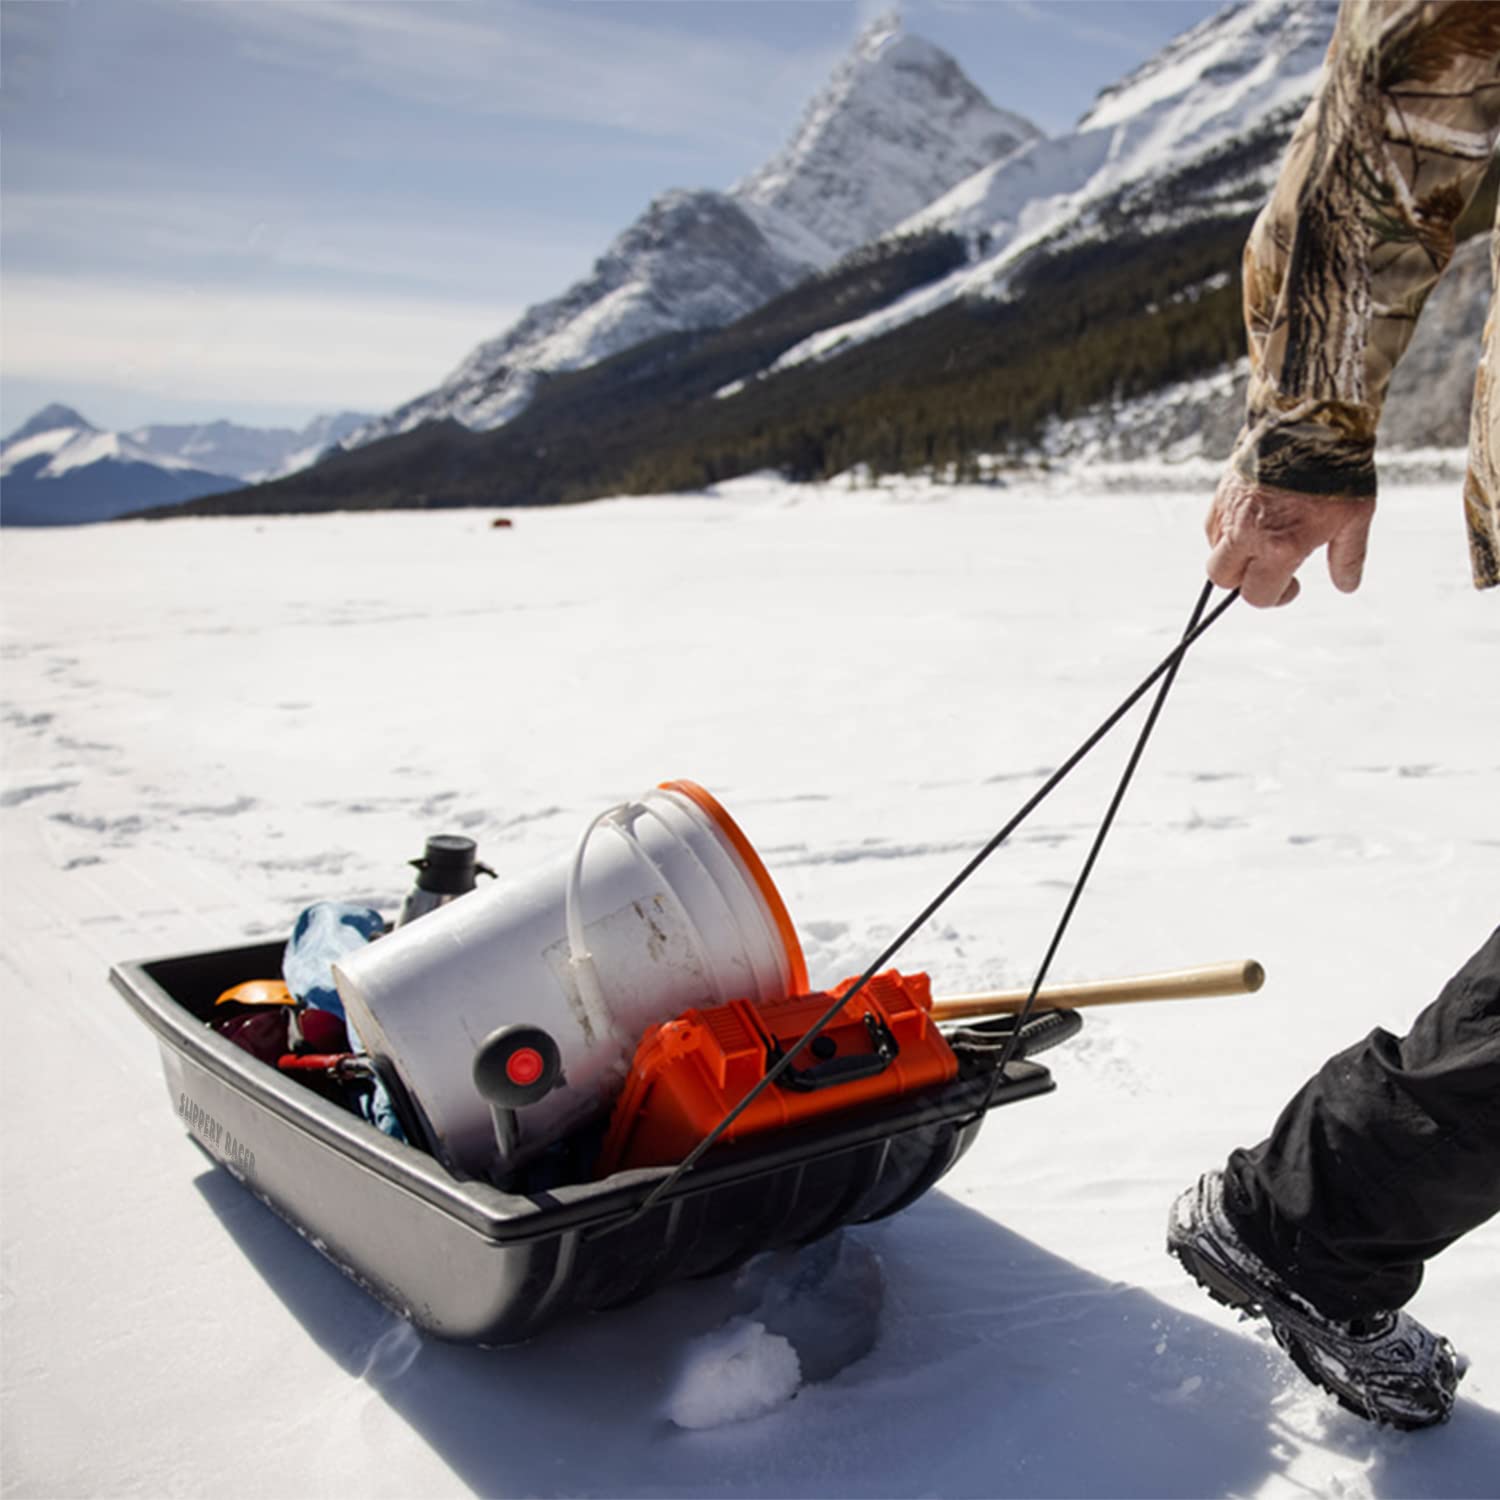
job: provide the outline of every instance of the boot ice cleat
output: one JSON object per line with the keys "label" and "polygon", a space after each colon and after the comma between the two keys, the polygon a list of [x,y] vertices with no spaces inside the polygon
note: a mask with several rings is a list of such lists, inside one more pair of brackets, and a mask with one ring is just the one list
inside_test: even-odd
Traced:
{"label": "boot ice cleat", "polygon": [[1264,1317],[1277,1342],[1307,1379],[1332,1395],[1342,1406],[1365,1419],[1411,1430],[1444,1422],[1451,1415],[1461,1371],[1449,1340],[1433,1333],[1403,1311],[1382,1312],[1356,1322],[1335,1322],[1296,1293],[1243,1242],[1225,1211],[1223,1172],[1207,1172],[1175,1201],[1169,1218],[1167,1249],[1214,1299],[1251,1317]]}

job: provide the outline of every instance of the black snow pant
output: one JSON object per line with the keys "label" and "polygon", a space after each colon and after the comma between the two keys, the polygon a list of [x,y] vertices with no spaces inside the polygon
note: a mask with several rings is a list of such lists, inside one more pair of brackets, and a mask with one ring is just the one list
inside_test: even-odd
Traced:
{"label": "black snow pant", "polygon": [[1287,1105],[1266,1142],[1231,1155],[1226,1176],[1226,1209],[1245,1242],[1325,1315],[1344,1322],[1402,1306],[1420,1285],[1424,1262],[1500,1210],[1500,933],[1499,928],[1422,1013],[1403,1039],[1377,1028],[1363,1041],[1328,1060]]}

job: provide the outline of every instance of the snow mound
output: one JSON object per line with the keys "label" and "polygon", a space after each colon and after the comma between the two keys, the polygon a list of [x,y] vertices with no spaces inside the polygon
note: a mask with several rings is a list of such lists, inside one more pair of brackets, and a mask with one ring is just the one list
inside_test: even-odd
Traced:
{"label": "snow mound", "polygon": [[693,1430],[711,1428],[754,1418],[769,1412],[794,1396],[802,1381],[798,1355],[787,1338],[769,1332],[762,1323],[738,1317],[690,1344],[683,1367],[667,1404],[666,1414],[677,1427]]}

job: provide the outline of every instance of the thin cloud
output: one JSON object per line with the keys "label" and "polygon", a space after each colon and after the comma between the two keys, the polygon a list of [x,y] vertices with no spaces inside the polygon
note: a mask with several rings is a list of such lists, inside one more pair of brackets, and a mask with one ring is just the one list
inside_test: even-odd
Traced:
{"label": "thin cloud", "polygon": [[612,233],[600,228],[598,242],[581,238],[576,225],[508,218],[502,225],[487,217],[429,223],[398,211],[385,216],[344,208],[329,214],[304,198],[246,193],[226,186],[214,192],[165,189],[65,190],[6,193],[2,243],[9,270],[39,272],[58,265],[73,247],[107,244],[109,273],[173,270],[190,281],[240,284],[257,277],[274,276],[284,291],[312,294],[338,277],[338,289],[423,296],[485,295],[494,287],[497,256],[514,299],[554,294],[560,274],[582,275]]}
{"label": "thin cloud", "polygon": [[1063,3],[1041,3],[1037,0],[1005,0],[1014,13],[1033,23],[1044,24],[1062,32],[1074,40],[1110,47],[1133,57],[1140,57],[1144,49],[1141,38],[1120,30],[1079,19],[1073,7]]}
{"label": "thin cloud", "polygon": [[859,35],[878,21],[893,18],[900,22],[905,20],[906,6],[899,0],[856,0],[855,9],[855,34]]}
{"label": "thin cloud", "polygon": [[74,381],[130,386],[138,391],[238,401],[248,389],[274,390],[279,400],[319,407],[389,408],[439,382],[486,332],[498,332],[516,318],[518,307],[461,300],[288,294],[242,287],[233,289],[7,274],[2,310],[7,377],[63,386]]}
{"label": "thin cloud", "polygon": [[396,97],[478,113],[621,129],[647,135],[678,136],[687,118],[705,135],[760,143],[768,119],[780,119],[823,79],[837,53],[790,55],[752,40],[721,41],[605,15],[597,8],[505,4],[476,6],[332,3],[319,0],[308,4],[213,5],[205,11],[232,31],[244,55],[378,88]]}

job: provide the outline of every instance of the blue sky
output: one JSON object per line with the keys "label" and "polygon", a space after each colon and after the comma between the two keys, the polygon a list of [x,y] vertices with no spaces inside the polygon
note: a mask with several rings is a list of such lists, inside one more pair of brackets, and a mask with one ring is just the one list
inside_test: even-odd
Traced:
{"label": "blue sky", "polygon": [[[888,7],[873,0],[434,0],[423,3],[175,3],[171,0],[6,1],[0,8],[0,272],[3,276],[0,430],[10,430],[46,400],[66,400],[103,427],[227,417],[254,423],[301,421],[320,409],[384,409],[436,383],[477,343],[576,278],[660,189],[728,186],[774,152],[860,28]],[[906,0],[905,26],[949,50],[994,102],[1028,116],[1050,133],[1068,128],[1101,89],[1219,6],[1214,0]]]}

